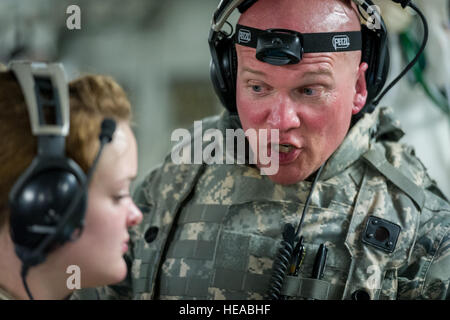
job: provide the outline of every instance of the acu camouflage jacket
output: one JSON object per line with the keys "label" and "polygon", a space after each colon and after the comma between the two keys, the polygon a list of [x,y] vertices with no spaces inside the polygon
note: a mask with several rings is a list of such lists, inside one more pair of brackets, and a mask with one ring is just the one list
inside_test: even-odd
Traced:
{"label": "acu camouflage jacket", "polygon": [[[397,142],[403,134],[388,108],[378,108],[373,114],[365,115],[349,132],[345,140],[328,161],[316,186],[302,229],[305,242],[306,254],[298,276],[287,276],[282,293],[292,299],[310,298],[319,299],[350,299],[355,296],[376,299],[449,299],[450,257],[450,206],[410,147]],[[135,201],[144,213],[144,221],[132,231],[132,248],[127,257],[129,272],[127,279],[118,285],[99,289],[96,294],[103,299],[262,299],[268,291],[273,262],[277,253],[284,224],[289,222],[296,226],[312,183],[305,181],[289,186],[276,185],[266,176],[261,176],[256,168],[245,165],[174,165],[169,154],[161,166],[151,172],[137,189]],[[323,279],[311,279],[311,271],[317,249],[322,242],[329,248]],[[236,121],[226,113],[220,116],[203,121],[203,129],[237,127]]]}

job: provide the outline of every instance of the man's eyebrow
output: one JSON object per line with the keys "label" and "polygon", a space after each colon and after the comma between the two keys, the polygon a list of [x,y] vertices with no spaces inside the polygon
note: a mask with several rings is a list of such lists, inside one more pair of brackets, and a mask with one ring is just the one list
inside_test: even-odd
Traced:
{"label": "man's eyebrow", "polygon": [[262,76],[266,76],[266,73],[262,71],[252,69],[248,67],[243,67],[242,70],[242,72],[247,72]]}
{"label": "man's eyebrow", "polygon": [[[302,76],[303,77],[322,76],[321,75],[325,76],[332,77],[334,76],[333,72],[329,69],[325,68],[321,68],[321,69],[310,71],[305,72]],[[253,69],[249,67],[243,67],[241,72],[247,72],[263,76],[268,76],[265,72],[258,70]]]}
{"label": "man's eyebrow", "polygon": [[322,76],[327,76],[333,78],[334,75],[332,71],[328,69],[318,69],[320,70],[308,71],[303,74],[303,77],[307,77]]}

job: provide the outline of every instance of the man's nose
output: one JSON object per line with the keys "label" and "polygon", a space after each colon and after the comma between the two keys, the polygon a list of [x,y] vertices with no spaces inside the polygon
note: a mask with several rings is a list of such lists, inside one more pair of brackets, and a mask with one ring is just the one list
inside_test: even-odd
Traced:
{"label": "man's nose", "polygon": [[287,96],[280,96],[277,100],[272,107],[267,121],[271,128],[278,129],[282,131],[286,131],[300,127],[300,120],[297,111],[297,106],[291,98]]}
{"label": "man's nose", "polygon": [[143,217],[142,213],[138,207],[137,207],[133,201],[132,200],[129,209],[128,207],[127,223],[127,227],[131,227],[138,224],[142,222]]}

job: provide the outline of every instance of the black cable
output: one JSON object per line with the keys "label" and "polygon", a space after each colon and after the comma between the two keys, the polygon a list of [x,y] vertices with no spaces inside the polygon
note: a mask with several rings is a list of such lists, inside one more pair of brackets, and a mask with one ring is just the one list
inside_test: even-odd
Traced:
{"label": "black cable", "polygon": [[309,206],[312,194],[315,189],[316,184],[320,176],[325,163],[324,163],[317,172],[315,176],[305,203],[301,218],[296,233],[293,226],[289,223],[285,224],[283,232],[283,240],[281,241],[277,256],[273,264],[269,288],[266,299],[269,300],[277,300],[282,299],[281,292],[286,274],[291,262],[292,256],[294,249],[294,243],[301,230],[301,227],[303,223],[305,214]]}
{"label": "black cable", "polygon": [[308,195],[306,200],[305,204],[300,221],[298,225],[295,235],[296,238],[300,233],[304,218],[305,214],[310,202],[312,194],[315,188],[315,186],[320,176],[324,166],[325,166],[325,162],[319,169],[315,177],[311,186],[311,190]]}
{"label": "black cable", "polygon": [[361,6],[359,5],[358,4],[357,9],[358,11],[360,16],[363,20],[367,22],[368,21],[367,19],[363,14],[361,10]]}
{"label": "black cable", "polygon": [[[388,91],[392,89],[392,88],[412,67],[416,64],[424,50],[428,41],[428,25],[427,21],[425,17],[418,7],[412,3],[408,1],[402,1],[402,7],[404,4],[403,2],[409,6],[418,14],[422,21],[424,30],[424,36],[423,41],[421,47],[415,57],[400,74],[400,75],[391,82],[378,97],[373,103],[374,106],[377,106],[382,98],[386,95]],[[394,2],[398,2],[396,1],[394,0]]]}
{"label": "black cable", "polygon": [[33,296],[29,288],[27,283],[26,278],[28,271],[29,268],[28,265],[24,264],[22,266],[21,275],[22,281],[27,294],[30,300],[34,300]]}
{"label": "black cable", "polygon": [[287,223],[284,227],[283,234],[283,240],[281,241],[277,256],[273,264],[271,277],[266,299],[269,300],[278,300],[282,297],[281,292],[288,269],[290,265],[291,260],[294,249],[294,241],[295,239],[294,228],[291,223]]}
{"label": "black cable", "polygon": [[230,37],[232,34],[233,36],[234,30],[234,29],[232,25],[227,21],[224,22],[230,27],[231,31],[228,33],[226,33],[222,31],[225,35],[225,36]]}

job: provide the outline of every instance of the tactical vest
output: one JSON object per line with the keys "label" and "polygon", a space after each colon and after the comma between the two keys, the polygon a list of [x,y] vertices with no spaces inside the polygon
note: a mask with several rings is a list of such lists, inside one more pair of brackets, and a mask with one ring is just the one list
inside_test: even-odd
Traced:
{"label": "tactical vest", "polygon": [[[311,184],[305,181],[292,186],[275,185],[265,176],[261,176],[257,169],[242,165],[194,165],[188,170],[182,166],[171,166],[168,175],[172,177],[183,176],[177,203],[158,204],[145,226],[160,226],[164,235],[153,243],[137,246],[135,254],[149,265],[139,267],[139,279],[133,279],[136,298],[223,299],[262,299],[267,292],[273,264],[280,242],[284,224],[289,222],[297,226]],[[374,299],[396,299],[399,268],[408,263],[419,225],[419,216],[424,200],[423,191],[386,161],[379,145],[375,144],[360,160],[337,176],[318,182],[305,218],[302,234],[305,239],[306,255],[297,277],[287,276],[281,294],[293,299],[348,299],[359,297]],[[311,274],[316,252],[321,243],[325,243],[329,250],[323,279],[312,279]],[[388,231],[388,235],[377,235],[378,230]]]}

